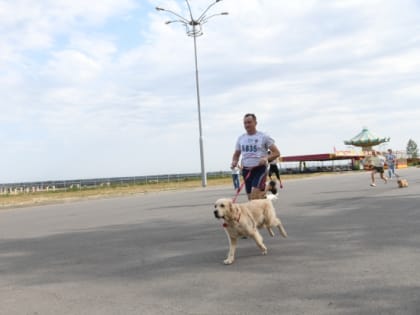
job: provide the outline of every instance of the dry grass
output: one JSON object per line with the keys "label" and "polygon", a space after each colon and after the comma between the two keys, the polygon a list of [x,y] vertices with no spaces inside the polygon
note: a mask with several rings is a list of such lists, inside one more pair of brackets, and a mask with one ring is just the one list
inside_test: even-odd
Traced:
{"label": "dry grass", "polygon": [[[201,180],[189,180],[191,181],[179,182],[174,182],[150,184],[128,185],[125,186],[121,185],[110,187],[84,188],[79,190],[58,191],[22,193],[22,194],[13,195],[13,194],[0,196],[0,209],[12,208],[54,203],[59,203],[75,201],[83,199],[91,199],[104,198],[142,194],[153,192],[173,190],[184,189],[191,189],[201,187]],[[228,185],[233,183],[229,176],[228,178],[214,179],[208,180],[208,186]]]}
{"label": "dry grass", "polygon": [[[61,203],[75,201],[83,199],[92,199],[116,197],[121,196],[125,196],[155,192],[172,190],[201,188],[201,180],[197,179],[183,182],[174,182],[150,184],[134,185],[108,187],[86,188],[79,190],[40,192],[26,193],[15,195],[0,195],[0,210],[4,209],[56,203]],[[214,186],[232,185],[232,179],[229,177],[216,179],[209,179],[207,183],[209,187]],[[294,179],[312,176],[318,176],[319,172],[314,174],[290,175],[282,175],[282,180]]]}

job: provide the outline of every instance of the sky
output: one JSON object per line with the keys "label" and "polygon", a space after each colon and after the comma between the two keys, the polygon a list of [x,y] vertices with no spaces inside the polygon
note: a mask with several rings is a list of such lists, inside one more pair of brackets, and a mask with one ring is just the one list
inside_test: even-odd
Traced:
{"label": "sky", "polygon": [[[200,172],[199,128],[196,89],[193,38],[187,35],[181,23],[164,24],[178,17],[155,9],[158,5],[190,19],[185,0],[0,0],[0,183],[135,176]],[[366,127],[377,136],[392,138],[382,149],[405,150],[409,139],[420,142],[420,2],[416,0],[302,0],[287,1],[267,0],[223,0],[212,6],[207,16],[227,11],[229,15],[213,16],[202,26],[203,35],[196,38],[205,171],[212,172],[229,170],[236,140],[244,131],[242,120],[245,113],[255,113],[258,121],[257,129],[273,136],[283,156],[322,153],[350,149],[344,143]],[[193,17],[197,19],[212,1],[189,0]]]}

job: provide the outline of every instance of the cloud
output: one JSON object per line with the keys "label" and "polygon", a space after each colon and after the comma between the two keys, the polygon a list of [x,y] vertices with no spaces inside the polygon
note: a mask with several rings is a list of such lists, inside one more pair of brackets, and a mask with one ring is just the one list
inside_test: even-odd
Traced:
{"label": "cloud", "polygon": [[[142,175],[200,171],[198,119],[193,41],[180,23],[164,24],[172,16],[154,9],[157,5],[189,17],[184,1],[165,0],[161,1],[63,1],[42,0],[34,1],[0,1],[0,89],[3,132],[0,136],[4,149],[0,158],[2,182],[9,181]],[[416,0],[390,1],[323,1],[317,0],[281,1],[251,0],[242,2],[223,0],[211,8],[210,13],[229,11],[229,16],[215,16],[203,25],[203,36],[197,38],[197,46],[202,122],[206,169],[212,171],[228,169],[236,138],[243,132],[242,117],[245,112],[255,112],[259,120],[259,128],[270,133],[276,140],[283,155],[330,152],[333,146],[344,147],[343,141],[351,138],[366,125],[378,135],[391,137],[390,147],[404,149],[406,142],[417,134],[419,75],[420,29],[418,25],[420,9]],[[204,11],[210,1],[196,0],[190,2],[194,15]]]}

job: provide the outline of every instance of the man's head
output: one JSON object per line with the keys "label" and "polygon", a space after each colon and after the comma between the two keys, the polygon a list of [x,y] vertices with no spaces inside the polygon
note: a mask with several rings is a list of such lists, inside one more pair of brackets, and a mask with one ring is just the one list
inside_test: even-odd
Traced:
{"label": "man's head", "polygon": [[244,127],[248,134],[254,134],[256,131],[257,120],[255,114],[249,113],[248,113],[244,115],[243,123],[244,121]]}

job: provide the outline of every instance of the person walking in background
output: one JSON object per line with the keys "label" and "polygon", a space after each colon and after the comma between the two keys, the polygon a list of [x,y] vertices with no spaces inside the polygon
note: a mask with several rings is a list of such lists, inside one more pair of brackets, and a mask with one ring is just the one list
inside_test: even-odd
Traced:
{"label": "person walking in background", "polygon": [[[238,137],[235,146],[235,150],[232,157],[231,168],[237,166],[241,156],[242,175],[244,179],[245,183],[246,192],[249,200],[261,198],[263,192],[264,194],[267,174],[267,166],[270,161],[277,159],[280,155],[280,153],[273,138],[267,134],[256,130],[257,122],[256,114],[248,113],[244,115],[243,122],[246,133],[245,133]],[[271,154],[269,157],[267,151],[271,150]]]}
{"label": "person walking in background", "polygon": [[[270,180],[272,180],[272,176],[274,173],[276,177],[278,182],[279,182],[279,187],[282,188],[283,188],[282,182],[281,180],[279,168],[278,166],[279,158],[276,158],[269,163],[269,170],[268,175]],[[269,149],[268,151],[268,155],[270,158],[271,154],[271,152]]]}
{"label": "person walking in background", "polygon": [[240,184],[240,179],[239,181],[240,173],[240,166],[239,164],[231,168],[232,172],[232,177],[234,188],[237,192],[239,190]]}
{"label": "person walking in background", "polygon": [[388,168],[388,178],[392,178],[392,175],[396,176],[395,172],[396,158],[395,153],[394,155],[391,149],[388,149],[388,152],[385,157],[387,166]]}
{"label": "person walking in background", "polygon": [[382,178],[383,179],[385,183],[387,183],[387,179],[384,175],[384,170],[385,158],[380,154],[381,153],[376,151],[372,151],[372,156],[367,158],[369,158],[370,159],[365,159],[365,162],[369,164],[372,168],[371,173],[371,184],[369,184],[373,187],[376,187],[375,180],[375,175],[376,173],[380,173],[380,178]]}

